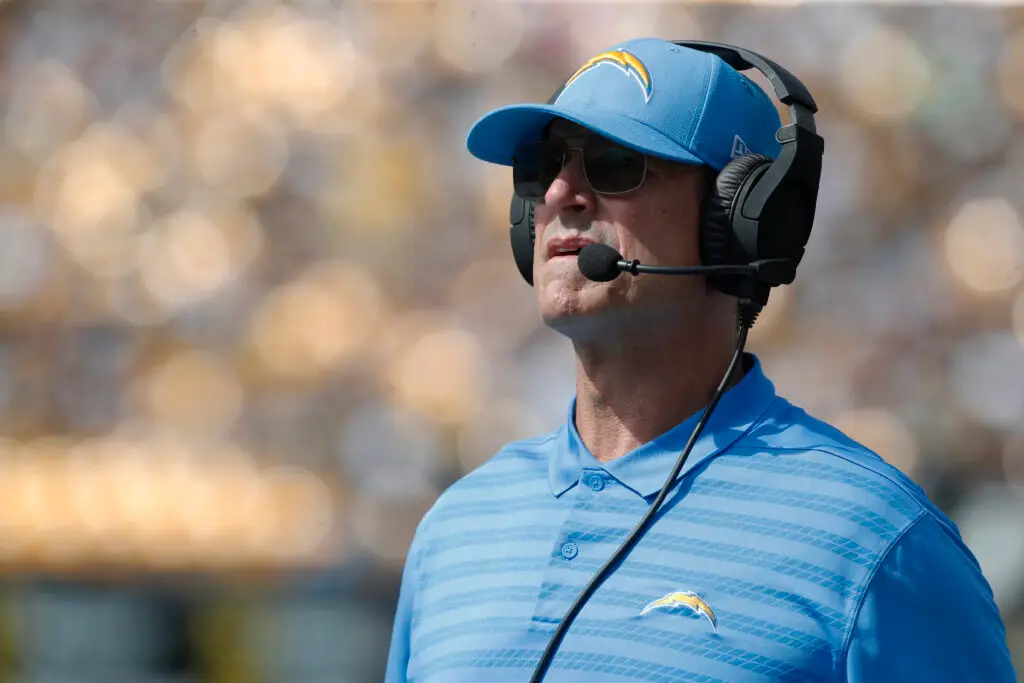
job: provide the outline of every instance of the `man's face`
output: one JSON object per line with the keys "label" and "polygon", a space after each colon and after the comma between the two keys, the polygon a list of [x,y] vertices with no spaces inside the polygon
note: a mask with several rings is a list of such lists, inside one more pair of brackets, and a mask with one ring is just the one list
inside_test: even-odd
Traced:
{"label": "man's face", "polygon": [[[592,282],[579,272],[576,255],[558,255],[559,246],[572,248],[586,242],[606,243],[619,251],[626,260],[639,259],[643,264],[685,266],[700,265],[698,226],[700,207],[700,182],[699,169],[650,157],[641,187],[623,194],[601,195],[587,183],[579,149],[575,149],[535,210],[536,242],[534,256],[534,279],[541,315],[548,325],[577,340],[607,330],[609,323],[650,319],[685,324],[687,316],[707,293],[703,278],[697,277],[623,274],[609,283]],[[595,133],[560,119],[551,126],[549,138],[564,140],[570,148],[580,148]]]}

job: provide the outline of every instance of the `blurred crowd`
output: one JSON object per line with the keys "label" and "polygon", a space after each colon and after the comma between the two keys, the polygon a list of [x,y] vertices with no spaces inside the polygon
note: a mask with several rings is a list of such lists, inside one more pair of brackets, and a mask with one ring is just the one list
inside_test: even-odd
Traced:
{"label": "blurred crowd", "polygon": [[817,99],[826,152],[815,230],[795,284],[775,291],[749,342],[781,394],[867,444],[913,477],[958,524],[992,584],[1019,666],[1024,665],[1024,12],[1013,7],[804,4],[796,1],[712,4],[403,0],[9,0],[0,4],[0,576],[0,681],[102,683],[372,682],[381,680],[398,577],[416,523],[442,489],[511,440],[542,433],[563,423],[575,388],[570,346],[539,323],[532,291],[517,274],[508,245],[509,170],[479,163],[464,150],[467,128],[489,108],[522,100],[543,101],[581,62],[619,40],[643,35],[731,42],[762,52],[803,79]]}

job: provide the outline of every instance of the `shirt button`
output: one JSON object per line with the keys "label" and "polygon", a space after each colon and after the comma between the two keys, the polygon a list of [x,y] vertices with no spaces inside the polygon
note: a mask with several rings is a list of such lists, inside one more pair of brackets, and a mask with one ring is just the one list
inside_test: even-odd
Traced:
{"label": "shirt button", "polygon": [[572,559],[578,555],[578,548],[576,544],[572,542],[565,542],[561,547],[561,554],[567,559]]}
{"label": "shirt button", "polygon": [[590,477],[589,481],[589,485],[592,490],[596,492],[600,491],[604,488],[605,484],[604,478],[600,474],[595,474]]}

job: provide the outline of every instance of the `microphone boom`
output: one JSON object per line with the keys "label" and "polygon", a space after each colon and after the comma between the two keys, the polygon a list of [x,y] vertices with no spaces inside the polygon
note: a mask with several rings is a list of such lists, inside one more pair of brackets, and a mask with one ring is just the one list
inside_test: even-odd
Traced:
{"label": "microphone boom", "polygon": [[582,274],[589,279],[598,282],[606,282],[616,279],[623,271],[632,275],[645,274],[680,275],[757,275],[760,271],[758,265],[675,266],[645,265],[636,260],[626,261],[617,250],[606,244],[590,244],[582,248],[578,256],[578,267]]}

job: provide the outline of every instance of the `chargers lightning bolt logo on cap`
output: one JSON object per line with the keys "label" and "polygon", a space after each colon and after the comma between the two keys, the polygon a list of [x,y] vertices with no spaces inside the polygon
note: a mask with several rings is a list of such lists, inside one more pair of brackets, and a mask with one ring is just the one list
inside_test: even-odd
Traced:
{"label": "chargers lightning bolt logo on cap", "polygon": [[588,71],[603,65],[612,65],[628,76],[632,77],[641,88],[645,98],[645,103],[649,101],[653,92],[653,83],[647,67],[634,55],[623,50],[615,50],[602,53],[590,59],[567,80],[564,87],[568,88],[579,76]]}
{"label": "chargers lightning bolt logo on cap", "polygon": [[678,607],[684,607],[699,615],[703,616],[708,619],[713,629],[717,634],[717,616],[709,604],[697,594],[689,591],[671,592],[660,598],[646,605],[640,613],[640,617],[657,608],[670,609]]}

